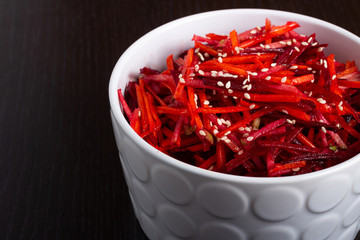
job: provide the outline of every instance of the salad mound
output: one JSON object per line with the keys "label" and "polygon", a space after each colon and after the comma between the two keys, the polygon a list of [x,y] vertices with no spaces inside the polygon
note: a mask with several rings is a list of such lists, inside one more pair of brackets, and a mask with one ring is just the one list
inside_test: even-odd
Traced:
{"label": "salad mound", "polygon": [[360,152],[359,114],[360,90],[360,75],[354,60],[342,63],[335,60],[334,54],[326,55],[323,51],[327,44],[317,42],[315,33],[308,36],[300,34],[294,30],[300,27],[297,22],[288,22],[283,25],[275,26],[266,18],[264,26],[258,27],[239,33],[235,29],[227,35],[211,33],[204,36],[194,35],[193,39],[194,45],[176,57],[169,55],[166,60],[167,69],[162,71],[145,67],[141,69],[137,81],[129,82],[125,90],[118,89],[119,99],[130,125],[136,133],[155,148],[179,160],[211,171],[244,176],[269,177],[298,175],[316,171],[336,165],[354,156]]}

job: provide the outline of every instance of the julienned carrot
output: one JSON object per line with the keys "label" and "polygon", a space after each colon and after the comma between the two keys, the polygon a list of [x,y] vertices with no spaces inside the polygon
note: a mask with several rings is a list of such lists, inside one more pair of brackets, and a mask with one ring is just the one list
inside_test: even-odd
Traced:
{"label": "julienned carrot", "polygon": [[300,26],[293,21],[280,26],[273,26],[268,18],[264,26],[250,29],[239,33],[235,29],[227,35],[209,34],[205,37],[193,35],[194,46],[179,55],[172,54],[167,57],[165,70],[159,71],[144,67],[138,81],[128,85],[125,98],[119,88],[119,101],[134,131],[155,148],[180,160],[198,167],[214,171],[245,176],[265,176],[272,177],[296,175],[320,170],[340,163],[360,152],[359,113],[360,74],[354,60],[343,63],[337,62],[333,54],[326,56],[322,49],[328,45],[317,42],[314,34],[307,36],[301,35],[293,30]]}

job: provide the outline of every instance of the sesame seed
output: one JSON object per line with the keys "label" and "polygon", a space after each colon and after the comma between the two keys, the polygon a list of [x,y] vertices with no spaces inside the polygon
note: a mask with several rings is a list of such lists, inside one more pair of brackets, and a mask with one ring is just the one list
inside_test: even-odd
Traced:
{"label": "sesame seed", "polygon": [[298,66],[296,65],[291,66],[289,69],[292,70],[298,69]]}
{"label": "sesame seed", "polygon": [[199,134],[202,136],[206,136],[206,135],[205,131],[201,130],[200,129]]}
{"label": "sesame seed", "polygon": [[196,48],[195,51],[196,55],[200,50],[199,48]]}
{"label": "sesame seed", "polygon": [[333,81],[336,77],[336,75],[333,75],[332,78]]}
{"label": "sesame seed", "polygon": [[301,42],[301,45],[306,46],[310,45],[309,44],[308,42]]}
{"label": "sesame seed", "polygon": [[248,87],[248,85],[244,85],[243,87],[242,85],[242,89],[247,89]]}
{"label": "sesame seed", "polygon": [[320,59],[320,65],[324,64],[323,63],[323,59]]}
{"label": "sesame seed", "polygon": [[223,98],[225,98],[225,99],[229,97],[226,95],[224,95]]}
{"label": "sesame seed", "polygon": [[239,127],[239,131],[244,131],[244,127]]}
{"label": "sesame seed", "polygon": [[230,139],[226,138],[224,141],[226,142],[224,143],[230,143],[231,142]]}
{"label": "sesame seed", "polygon": [[318,45],[318,42],[314,42],[313,44],[312,42],[312,46],[314,46]]}
{"label": "sesame seed", "polygon": [[314,92],[310,91],[308,96],[311,97],[313,93]]}
{"label": "sesame seed", "polygon": [[339,106],[341,106],[343,103],[343,101],[340,101],[338,105]]}
{"label": "sesame seed", "polygon": [[194,67],[194,68],[196,72],[199,71],[199,65],[197,63]]}
{"label": "sesame seed", "polygon": [[141,111],[139,111],[138,114],[139,117],[141,117]]}
{"label": "sesame seed", "polygon": [[276,63],[271,63],[271,66],[274,67],[278,64]]}
{"label": "sesame seed", "polygon": [[293,168],[292,171],[296,172],[300,170],[300,167],[296,167],[298,168]]}
{"label": "sesame seed", "polygon": [[258,25],[256,28],[260,31],[261,29]]}
{"label": "sesame seed", "polygon": [[241,155],[242,155],[244,151],[242,150],[241,150],[236,154]]}
{"label": "sesame seed", "polygon": [[216,73],[212,72],[211,73],[212,78],[213,77],[217,77],[217,71]]}
{"label": "sesame seed", "polygon": [[325,47],[319,47],[317,51],[320,52],[322,52],[324,48]]}
{"label": "sesame seed", "polygon": [[292,119],[292,121],[293,126],[296,122],[295,118],[293,121]]}
{"label": "sesame seed", "polygon": [[223,76],[224,73],[221,71],[219,71],[218,74],[219,76]]}
{"label": "sesame seed", "polygon": [[326,104],[326,100],[322,99],[323,98],[318,98],[317,101],[322,104]]}
{"label": "sesame seed", "polygon": [[270,46],[268,45],[265,46],[266,49],[270,49]]}
{"label": "sesame seed", "polygon": [[327,131],[323,125],[321,128],[321,129],[325,134]]}
{"label": "sesame seed", "polygon": [[247,141],[251,141],[255,138],[254,137],[250,137],[252,136],[248,137],[247,136]]}
{"label": "sesame seed", "polygon": [[278,42],[283,45],[285,45],[287,43],[283,41]]}
{"label": "sesame seed", "polygon": [[204,100],[203,104],[205,105],[209,105],[211,103],[207,100]]}
{"label": "sesame seed", "polygon": [[224,135],[226,136],[232,133],[230,132],[232,131],[227,131]]}
{"label": "sesame seed", "polygon": [[203,56],[199,51],[197,54],[202,62],[203,61],[205,60]]}
{"label": "sesame seed", "polygon": [[244,133],[243,136],[244,138],[249,136],[249,133]]}
{"label": "sesame seed", "polygon": [[266,80],[270,80],[271,78],[271,76],[268,76],[264,79]]}
{"label": "sesame seed", "polygon": [[212,92],[214,96],[215,95],[217,94],[217,93],[215,89],[214,88]]}
{"label": "sesame seed", "polygon": [[194,73],[190,73],[189,76],[190,77],[195,77],[195,74]]}
{"label": "sesame seed", "polygon": [[257,32],[258,31],[254,29],[249,32],[252,34],[256,34]]}
{"label": "sesame seed", "polygon": [[229,128],[231,126],[231,122],[228,120],[226,120],[225,123]]}
{"label": "sesame seed", "polygon": [[255,108],[255,104],[251,104],[249,107],[249,109],[254,109]]}
{"label": "sesame seed", "polygon": [[292,40],[294,43],[298,41],[296,39],[292,39]]}
{"label": "sesame seed", "polygon": [[287,113],[289,112],[284,109],[281,111],[286,114],[289,114]]}
{"label": "sesame seed", "polygon": [[300,49],[296,46],[293,48],[298,52],[300,52]]}
{"label": "sesame seed", "polygon": [[259,75],[255,72],[254,71],[251,75],[255,76]]}
{"label": "sesame seed", "polygon": [[248,84],[250,85],[247,85],[247,90],[250,91],[252,87],[252,84]]}
{"label": "sesame seed", "polygon": [[266,68],[261,69],[262,72],[266,72],[270,69]]}
{"label": "sesame seed", "polygon": [[245,131],[250,132],[251,132],[251,131],[250,127],[245,127],[245,129],[244,127]]}
{"label": "sesame seed", "polygon": [[223,63],[221,62],[223,61],[221,57],[219,57],[218,60],[219,63]]}
{"label": "sesame seed", "polygon": [[223,87],[224,86],[223,82],[219,81],[217,83],[218,86]]}
{"label": "sesame seed", "polygon": [[338,106],[340,111],[343,111],[343,106]]}
{"label": "sesame seed", "polygon": [[260,44],[260,47],[264,48],[266,47],[262,44]]}
{"label": "sesame seed", "polygon": [[221,122],[225,124],[226,124],[226,123],[225,119],[221,118],[220,117]]}
{"label": "sesame seed", "polygon": [[231,94],[233,93],[233,90],[232,89],[228,89],[228,93]]}
{"label": "sesame seed", "polygon": [[291,41],[287,41],[286,43],[289,47],[292,43]]}
{"label": "sesame seed", "polygon": [[342,126],[338,123],[337,125],[336,123],[336,127],[340,129],[341,127]]}
{"label": "sesame seed", "polygon": [[238,55],[240,51],[238,46],[236,46],[235,49],[235,50]]}
{"label": "sesame seed", "polygon": [[[220,132],[216,129],[213,130],[214,135],[216,135]],[[211,123],[212,123],[212,122],[211,121]]]}
{"label": "sesame seed", "polygon": [[223,136],[221,139],[221,140],[225,141],[224,140],[228,139],[227,136]]}
{"label": "sesame seed", "polygon": [[223,53],[222,56],[222,57],[226,58],[227,57],[227,53]]}
{"label": "sesame seed", "polygon": [[185,82],[184,78],[179,78],[179,82],[181,83],[185,83]]}
{"label": "sesame seed", "polygon": [[225,86],[226,89],[229,89],[231,87],[231,83],[232,82],[228,81]]}
{"label": "sesame seed", "polygon": [[292,124],[292,120],[288,119],[285,120],[290,124]]}
{"label": "sesame seed", "polygon": [[315,74],[316,72],[316,70],[313,70],[312,73]]}
{"label": "sesame seed", "polygon": [[307,70],[310,71],[313,69],[310,67],[308,67]]}
{"label": "sesame seed", "polygon": [[233,96],[233,99],[236,99],[234,100],[239,99],[235,96]]}
{"label": "sesame seed", "polygon": [[287,77],[283,77],[281,80],[281,83],[285,83],[287,81]]}
{"label": "sesame seed", "polygon": [[311,42],[313,38],[311,37],[310,37],[307,42],[310,43]]}
{"label": "sesame seed", "polygon": [[222,125],[222,122],[218,117],[217,121],[218,125]]}
{"label": "sesame seed", "polygon": [[323,61],[324,65],[324,68],[327,68],[327,61],[325,60]]}
{"label": "sesame seed", "polygon": [[208,53],[204,53],[204,56],[208,58],[209,56],[209,54]]}
{"label": "sesame seed", "polygon": [[249,94],[247,93],[245,93],[244,96],[246,99],[250,99],[251,98]]}

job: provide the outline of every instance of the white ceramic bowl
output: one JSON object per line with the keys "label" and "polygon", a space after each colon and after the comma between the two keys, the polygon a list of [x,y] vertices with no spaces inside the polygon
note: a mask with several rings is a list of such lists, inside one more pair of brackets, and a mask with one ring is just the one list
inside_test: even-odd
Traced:
{"label": "white ceramic bowl", "polygon": [[132,130],[122,114],[117,95],[117,89],[125,87],[128,81],[134,80],[139,73],[139,69],[145,66],[157,69],[164,69],[166,57],[172,53],[176,54],[192,46],[191,38],[194,34],[203,35],[210,32],[219,33],[227,33],[234,29],[240,32],[256,26],[263,26],[267,16],[275,25],[283,24],[287,21],[297,21],[301,26],[296,32],[307,34],[315,33],[319,42],[328,44],[327,53],[332,52],[338,61],[353,60],[360,62],[360,39],[352,33],[329,23],[310,17],[282,11],[251,9],[235,9],[209,12],[182,18],[164,25],[145,35],[128,48],[117,62],[111,77],[109,89],[112,122],[121,161],[135,212],[144,231],[150,239],[219,239],[230,240],[251,239],[282,240],[303,239],[314,240],[327,239],[346,240],[353,239],[359,228],[360,204],[360,160],[358,156],[336,166],[318,172],[297,176],[277,178],[261,178],[234,176],[209,171],[185,164],[166,155],[151,147]]}

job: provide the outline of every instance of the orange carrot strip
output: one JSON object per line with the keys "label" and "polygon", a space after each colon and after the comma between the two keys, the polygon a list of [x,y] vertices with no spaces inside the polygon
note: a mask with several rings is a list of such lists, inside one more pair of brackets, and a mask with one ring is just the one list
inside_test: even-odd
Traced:
{"label": "orange carrot strip", "polygon": [[211,47],[205,45],[197,41],[196,41],[194,45],[195,50],[196,49],[198,48],[202,51],[207,53],[213,56],[217,56],[218,55],[218,51],[215,51],[217,50],[211,48]]}
{"label": "orange carrot strip", "polygon": [[236,31],[237,30],[232,30],[230,33],[230,38],[232,46],[234,52],[236,53],[239,47],[239,41],[237,35],[238,35]]}

